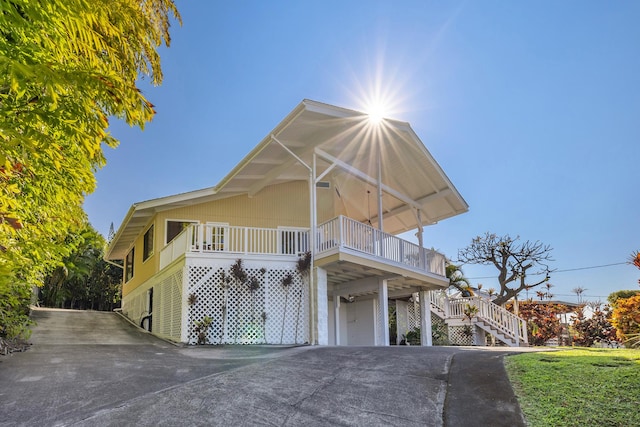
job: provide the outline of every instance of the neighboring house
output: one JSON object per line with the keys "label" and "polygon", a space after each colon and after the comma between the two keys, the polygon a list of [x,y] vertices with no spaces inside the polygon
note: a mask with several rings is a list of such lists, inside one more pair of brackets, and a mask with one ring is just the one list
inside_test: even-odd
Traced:
{"label": "neighboring house", "polygon": [[[306,343],[322,345],[389,345],[389,301],[429,301],[429,291],[446,289],[445,257],[424,245],[437,246],[438,242],[423,241],[423,228],[467,211],[469,207],[407,122],[386,119],[375,124],[366,114],[305,99],[214,187],[133,204],[105,253],[108,260],[125,260],[122,311],[126,316],[162,337],[186,343]],[[429,304],[417,304],[413,314],[420,319],[423,345],[431,345]],[[399,234],[416,229],[419,245],[400,238]],[[218,168],[227,161],[216,158]]]}

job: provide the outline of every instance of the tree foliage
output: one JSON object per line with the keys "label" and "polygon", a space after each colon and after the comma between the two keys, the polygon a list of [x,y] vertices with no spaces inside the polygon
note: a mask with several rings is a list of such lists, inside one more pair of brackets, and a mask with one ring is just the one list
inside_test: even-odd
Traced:
{"label": "tree foliage", "polygon": [[572,323],[573,343],[579,346],[590,347],[598,342],[605,342],[616,341],[616,330],[610,322],[611,314],[607,305],[603,310],[599,306],[595,307],[593,314],[588,319],[584,314],[584,304],[575,310],[576,316]]}
{"label": "tree foliage", "polygon": [[445,268],[445,274],[449,281],[449,286],[459,291],[463,297],[469,297],[473,296],[473,290],[472,290],[468,279],[465,278],[461,267],[452,263],[448,262]]}
{"label": "tree foliage", "polygon": [[52,271],[45,279],[40,293],[42,305],[52,307],[82,309],[111,310],[117,306],[120,300],[120,288],[122,277],[122,269],[107,263],[103,260],[105,243],[104,238],[87,223],[85,227],[77,236],[72,237],[78,241],[76,249],[73,253],[63,259],[63,263]]}
{"label": "tree foliage", "polygon": [[[498,271],[498,280],[500,287],[494,302],[500,305],[519,294],[523,290],[532,288],[542,284],[549,280],[550,270],[548,264],[552,259],[550,253],[552,248],[537,241],[527,241],[519,243],[519,237],[512,238],[508,235],[500,236],[488,232],[484,235],[473,238],[471,245],[458,251],[458,261],[467,264],[493,265]],[[542,279],[527,283],[527,276],[542,274]]]}
{"label": "tree foliage", "polygon": [[616,308],[618,300],[626,299],[640,294],[640,290],[619,290],[612,293],[608,295],[607,299],[611,307]]}
{"label": "tree foliage", "polygon": [[[138,79],[147,77],[155,85],[163,80],[157,47],[170,43],[169,28],[171,19],[180,17],[172,0],[61,0],[53,2],[29,0],[7,0],[0,3],[0,299],[0,307],[14,306],[6,296],[25,293],[14,288],[41,284],[46,273],[61,265],[61,260],[75,251],[74,243],[67,238],[82,228],[85,216],[82,207],[84,196],[95,189],[95,170],[104,165],[103,146],[116,147],[117,141],[108,133],[109,117],[123,119],[128,125],[143,127],[154,115],[153,106],[137,87]],[[16,320],[0,319],[4,328]]]}
{"label": "tree foliage", "polygon": [[[568,307],[562,304],[537,302],[529,301],[520,302],[518,307],[519,311],[519,316],[527,321],[527,328],[529,344],[534,345],[543,345],[550,339],[559,337],[562,329],[559,316],[570,311]],[[506,307],[513,312],[513,306],[510,302]]]}
{"label": "tree foliage", "polygon": [[632,337],[640,333],[640,295],[636,295],[631,297],[617,300],[611,319],[611,322],[616,329],[618,338],[622,341],[626,341]]}
{"label": "tree foliage", "polygon": [[[640,251],[636,251],[636,252],[631,254],[630,258],[630,262],[634,265],[639,269],[640,269]],[[640,283],[640,278],[638,281],[639,285]]]}

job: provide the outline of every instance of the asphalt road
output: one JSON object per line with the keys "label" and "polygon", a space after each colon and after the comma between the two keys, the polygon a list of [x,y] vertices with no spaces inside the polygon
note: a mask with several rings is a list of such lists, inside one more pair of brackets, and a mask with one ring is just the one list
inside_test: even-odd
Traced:
{"label": "asphalt road", "polygon": [[38,323],[31,338],[32,346],[27,352],[0,357],[0,426],[46,426],[63,425],[114,426],[246,425],[299,426],[349,425],[362,426],[525,426],[502,364],[503,356],[513,351],[454,347],[335,347],[223,346],[177,347],[139,330],[114,313],[37,309],[32,315]]}

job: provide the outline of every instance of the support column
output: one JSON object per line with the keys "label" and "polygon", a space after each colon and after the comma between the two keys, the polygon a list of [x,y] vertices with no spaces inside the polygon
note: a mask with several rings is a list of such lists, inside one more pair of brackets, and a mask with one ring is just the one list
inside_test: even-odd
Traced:
{"label": "support column", "polygon": [[333,305],[334,309],[334,330],[335,344],[336,346],[340,345],[340,315],[341,297],[338,295],[334,295]]}
{"label": "support column", "polygon": [[428,296],[427,291],[421,290],[419,293],[420,306],[421,324],[421,346],[432,346],[432,332],[431,315],[430,304]]}
{"label": "support column", "polygon": [[381,346],[389,346],[389,323],[388,300],[388,284],[386,279],[378,279],[378,301],[380,309],[380,315],[383,319],[378,319],[376,327],[381,327],[378,325],[382,324],[382,331],[376,334],[376,341],[381,340],[381,342],[376,342],[376,345]]}
{"label": "support column", "polygon": [[327,275],[326,270],[316,266],[313,270],[314,279],[310,288],[310,343],[317,345],[329,345],[328,328],[328,305],[327,282]]}

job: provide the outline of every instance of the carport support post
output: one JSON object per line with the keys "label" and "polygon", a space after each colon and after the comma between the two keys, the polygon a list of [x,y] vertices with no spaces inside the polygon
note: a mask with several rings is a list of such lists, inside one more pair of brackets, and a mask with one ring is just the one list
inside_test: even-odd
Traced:
{"label": "carport support post", "polygon": [[340,345],[340,315],[341,297],[338,295],[334,295],[333,299],[334,309],[334,330],[335,344],[336,346]]}
{"label": "carport support post", "polygon": [[310,306],[310,322],[311,330],[310,343],[317,345],[329,345],[328,328],[328,304],[327,281],[327,271],[319,267],[314,267],[313,271],[314,279],[311,284]]}
{"label": "carport support post", "polygon": [[430,303],[428,295],[428,291],[421,290],[419,293],[420,308],[421,330],[421,346],[432,346],[432,329],[431,316]]}
{"label": "carport support post", "polygon": [[382,322],[378,321],[376,326],[382,324],[382,331],[376,334],[376,339],[381,339],[383,342],[377,342],[376,345],[385,346],[389,346],[389,322],[388,299],[388,284],[386,279],[378,279],[378,301],[380,309],[380,314],[382,317]]}

